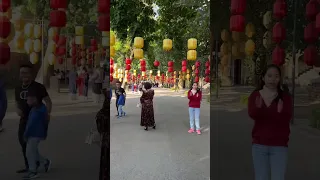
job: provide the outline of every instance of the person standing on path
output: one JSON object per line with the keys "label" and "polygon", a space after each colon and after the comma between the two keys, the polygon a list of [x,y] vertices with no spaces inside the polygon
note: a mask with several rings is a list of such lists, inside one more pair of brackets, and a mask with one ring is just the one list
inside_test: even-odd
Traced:
{"label": "person standing on path", "polygon": [[125,97],[123,93],[123,92],[120,91],[120,93],[119,97],[117,101],[118,111],[118,118],[121,118],[122,116],[126,116],[126,114],[123,109],[123,108],[125,104]]}
{"label": "person standing on path", "polygon": [[4,86],[4,83],[1,79],[0,81],[0,132],[4,131],[3,130],[3,120],[6,114],[7,108],[7,102],[8,104],[7,99],[6,90]]}
{"label": "person standing on path", "polygon": [[[249,96],[248,103],[248,113],[250,118],[254,120],[254,126],[252,132],[252,153],[255,176],[255,180],[285,180],[285,176],[287,164],[288,143],[290,132],[290,121],[293,115],[292,108],[292,99],[288,92],[284,92],[281,88],[280,80],[281,78],[281,71],[279,67],[275,65],[269,65],[262,75],[262,80],[260,86]],[[271,178],[270,175],[270,169],[271,171]]]}
{"label": "person standing on path", "polygon": [[78,74],[76,68],[77,67],[73,67],[73,69],[69,72],[68,76],[69,80],[68,84],[69,82],[69,90],[71,97],[72,100],[75,100],[76,99],[77,89],[77,84]]}
{"label": "person standing on path", "polygon": [[97,65],[95,70],[94,70],[93,74],[90,79],[90,82],[93,82],[93,86],[92,87],[93,93],[95,97],[94,96],[94,100],[96,103],[100,103],[102,90],[102,86],[104,77],[104,72],[103,68],[100,67],[100,65]]}
{"label": "person standing on path", "polygon": [[24,135],[24,139],[26,143],[26,154],[28,162],[29,169],[29,173],[22,179],[33,179],[38,177],[37,167],[42,164],[45,168],[45,172],[49,171],[51,164],[50,160],[40,155],[39,150],[39,143],[47,138],[48,123],[49,123],[47,107],[43,104],[41,99],[37,95],[36,90],[29,90],[27,96],[27,103],[31,108],[25,130]]}
{"label": "person standing on path", "polygon": [[[202,93],[199,89],[198,87],[198,83],[193,83],[192,88],[192,89],[188,91],[189,107],[189,112],[190,128],[188,132],[190,133],[194,133],[196,129],[196,132],[199,136],[201,134],[200,125],[200,108],[202,97]],[[195,130],[194,128],[195,126],[196,128]]]}
{"label": "person standing on path", "polygon": [[[122,82],[118,81],[116,83],[115,96],[116,94],[116,104],[115,102],[117,111],[117,116],[119,116],[118,105],[118,101],[121,94],[125,95],[123,96],[126,97],[126,93],[124,89],[124,88],[121,87],[121,83]],[[125,105],[125,102],[124,103]]]}
{"label": "person standing on path", "polygon": [[50,121],[50,115],[52,107],[52,102],[46,89],[43,85],[39,83],[34,81],[34,78],[32,72],[32,66],[26,65],[22,65],[20,68],[20,78],[22,82],[23,83],[19,86],[15,88],[15,93],[16,111],[18,115],[20,118],[18,133],[19,142],[21,146],[24,159],[25,166],[26,167],[22,169],[17,171],[17,173],[24,173],[28,172],[29,168],[28,161],[26,155],[26,143],[24,139],[24,135],[28,119],[29,113],[31,109],[27,103],[27,94],[31,88],[34,90],[39,100],[44,101],[45,105],[46,105],[49,119]]}
{"label": "person standing on path", "polygon": [[84,94],[83,92],[85,100],[89,99],[88,98],[89,81],[89,74],[87,68],[84,67],[83,70],[84,86]]}
{"label": "person standing on path", "polygon": [[142,90],[142,96],[140,97],[141,109],[141,119],[140,126],[144,126],[145,127],[144,130],[148,131],[148,127],[153,127],[153,129],[156,129],[156,126],[154,116],[154,108],[153,106],[154,90],[150,88],[152,88],[152,84],[149,82],[145,82],[143,87]]}

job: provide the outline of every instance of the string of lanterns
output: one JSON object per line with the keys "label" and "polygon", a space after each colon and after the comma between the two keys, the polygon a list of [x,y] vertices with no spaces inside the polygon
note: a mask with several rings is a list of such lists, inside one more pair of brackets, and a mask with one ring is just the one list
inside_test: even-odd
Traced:
{"label": "string of lanterns", "polygon": [[[4,64],[3,65],[7,64],[10,60],[10,53],[11,51],[7,41],[7,39],[9,36],[11,32],[11,23],[9,19],[12,17],[5,16],[4,14],[0,16],[0,41],[1,39],[0,46],[0,55],[1,53],[0,60],[0,64]],[[10,14],[6,12],[8,12],[11,6],[11,0],[2,0],[2,1],[0,4],[0,12]]]}
{"label": "string of lanterns", "polygon": [[222,72],[222,76],[228,76],[230,61],[230,51],[228,45],[228,41],[230,38],[229,32],[228,31],[224,29],[221,33],[221,38],[223,42],[220,48],[221,56],[221,61],[220,63]]}

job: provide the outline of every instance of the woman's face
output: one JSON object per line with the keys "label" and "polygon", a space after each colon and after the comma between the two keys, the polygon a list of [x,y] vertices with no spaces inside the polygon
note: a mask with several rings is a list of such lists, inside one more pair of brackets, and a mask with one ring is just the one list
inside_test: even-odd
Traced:
{"label": "woman's face", "polygon": [[275,68],[269,68],[266,73],[263,79],[263,80],[265,83],[266,87],[270,88],[271,89],[276,89],[280,81],[280,75],[279,71]]}
{"label": "woman's face", "polygon": [[198,87],[198,84],[197,83],[193,83],[193,84],[192,88],[195,89],[199,88]]}

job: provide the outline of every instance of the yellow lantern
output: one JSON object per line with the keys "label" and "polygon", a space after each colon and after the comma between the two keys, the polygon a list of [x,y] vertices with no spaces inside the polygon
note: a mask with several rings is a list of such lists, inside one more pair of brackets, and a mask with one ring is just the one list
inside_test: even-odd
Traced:
{"label": "yellow lantern", "polygon": [[[102,37],[101,42],[102,40],[101,44],[102,42],[102,46],[107,47],[105,46],[109,46],[109,38],[107,37]],[[111,46],[111,42],[110,40],[110,44]]]}
{"label": "yellow lantern", "polygon": [[27,41],[25,41],[24,46],[25,51],[28,55],[29,54],[33,51],[33,41],[31,39],[27,39]]}
{"label": "yellow lantern", "polygon": [[24,28],[24,35],[25,33],[26,37],[31,38],[33,37],[33,29],[34,25],[30,23],[27,23]]}
{"label": "yellow lantern", "polygon": [[56,58],[54,54],[52,53],[48,55],[48,61],[49,65],[54,65]]}
{"label": "yellow lantern", "polygon": [[223,67],[226,66],[227,66],[231,63],[228,62],[230,62],[230,58],[229,55],[225,55],[221,58],[221,62],[220,62]]}
{"label": "yellow lantern", "polygon": [[163,42],[163,50],[166,51],[170,51],[172,48],[173,43],[171,39],[164,39]]}
{"label": "yellow lantern", "polygon": [[51,27],[48,31],[48,35],[49,39],[53,39],[54,36],[56,36],[58,31],[57,28],[53,27]]}
{"label": "yellow lantern", "polygon": [[20,31],[15,37],[14,39],[15,47],[17,50],[22,50],[24,47],[24,37],[22,33]]}
{"label": "yellow lantern", "polygon": [[192,70],[195,70],[195,65],[192,65]]}
{"label": "yellow lantern", "polygon": [[84,43],[84,36],[76,36],[75,39],[75,44],[78,45],[83,45]]}
{"label": "yellow lantern", "polygon": [[83,36],[84,34],[84,27],[80,26],[76,26],[75,29],[75,35],[78,36]]}
{"label": "yellow lantern", "polygon": [[241,37],[241,33],[239,32],[237,32],[233,31],[232,34],[232,39],[237,42],[240,41]]}
{"label": "yellow lantern", "polygon": [[144,39],[141,37],[135,37],[134,40],[134,47],[138,49],[142,49],[144,46]]}
{"label": "yellow lantern", "polygon": [[37,53],[41,51],[42,47],[41,41],[39,39],[35,39],[37,40],[34,40],[33,45],[34,52],[38,52]]}
{"label": "yellow lantern", "polygon": [[50,41],[48,45],[48,50],[50,53],[54,53],[56,50],[56,44],[52,41]]}
{"label": "yellow lantern", "polygon": [[229,33],[225,28],[223,31],[222,29],[221,35],[221,39],[225,42],[227,42],[229,39]]}
{"label": "yellow lantern", "polygon": [[24,28],[24,24],[25,26],[24,20],[20,17],[18,17],[18,18],[14,20],[14,24],[16,32],[17,31],[22,31]]}
{"label": "yellow lantern", "polygon": [[143,49],[134,49],[134,58],[137,59],[141,59],[145,56],[144,55]]}
{"label": "yellow lantern", "polygon": [[197,51],[195,50],[188,50],[187,55],[187,59],[191,61],[195,61],[197,58]]}
{"label": "yellow lantern", "polygon": [[188,49],[191,50],[195,50],[197,47],[197,40],[198,39],[192,38],[188,40]]}
{"label": "yellow lantern", "polygon": [[187,80],[191,79],[190,78],[190,74],[187,74],[186,77]]}
{"label": "yellow lantern", "polygon": [[114,46],[110,46],[110,57],[114,57],[115,55],[115,50]]}
{"label": "yellow lantern", "polygon": [[33,37],[37,39],[41,37],[42,31],[41,30],[41,26],[39,25],[34,25],[33,30]]}
{"label": "yellow lantern", "polygon": [[253,40],[249,39],[245,44],[245,52],[248,56],[252,56],[254,54],[255,50],[255,44]]}
{"label": "yellow lantern", "polygon": [[189,68],[188,70],[187,68],[187,74],[191,73],[190,72]]}
{"label": "yellow lantern", "polygon": [[221,46],[220,49],[220,53],[221,51],[222,55],[225,55],[229,53],[229,49],[228,44],[224,42]]}
{"label": "yellow lantern", "polygon": [[154,71],[150,70],[149,73],[152,74],[153,72]]}
{"label": "yellow lantern", "polygon": [[33,64],[37,64],[39,59],[38,58],[38,54],[36,52],[32,52],[30,55],[30,62]]}
{"label": "yellow lantern", "polygon": [[252,23],[248,23],[246,26],[246,36],[250,38],[252,38],[254,36],[255,32],[255,28],[253,24]]}
{"label": "yellow lantern", "polygon": [[114,34],[112,33],[110,33],[110,46],[114,46],[116,42],[116,39]]}

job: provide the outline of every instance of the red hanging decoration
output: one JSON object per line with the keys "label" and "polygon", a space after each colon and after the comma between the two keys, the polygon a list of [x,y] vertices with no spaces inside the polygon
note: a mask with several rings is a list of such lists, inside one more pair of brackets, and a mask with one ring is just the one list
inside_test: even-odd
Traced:
{"label": "red hanging decoration", "polygon": [[318,39],[318,34],[316,29],[315,24],[316,23],[312,22],[310,23],[305,27],[304,32],[304,39],[307,43],[312,44],[310,43],[315,43]]}
{"label": "red hanging decoration", "polygon": [[199,69],[195,69],[194,73],[196,74],[194,75],[199,75],[200,72]]}
{"label": "red hanging decoration", "polygon": [[49,16],[50,22],[49,26],[52,27],[57,27],[61,28],[66,26],[67,19],[66,18],[66,13],[67,12],[58,10],[54,10],[50,12],[50,18]]}
{"label": "red hanging decoration", "polygon": [[273,30],[273,35],[272,33],[273,38],[272,36],[274,42],[278,44],[282,42],[284,39],[285,41],[286,35],[286,31],[283,25],[281,24],[283,23],[278,22],[274,25]]}
{"label": "red hanging decoration", "polygon": [[174,64],[173,61],[168,61],[168,67],[173,67]]}
{"label": "red hanging decoration", "polygon": [[143,59],[141,59],[140,62],[140,66],[146,66],[146,61]]}
{"label": "red hanging decoration", "polygon": [[206,69],[205,71],[205,75],[210,75],[210,69]]}
{"label": "red hanging decoration", "polygon": [[170,72],[170,73],[174,71],[173,68],[174,67],[168,67],[168,72]]}
{"label": "red hanging decoration", "polygon": [[99,16],[98,21],[98,27],[99,31],[110,31],[110,14],[103,14]]}
{"label": "red hanging decoration", "polygon": [[0,5],[0,12],[7,12],[11,6],[11,0],[1,0]]}
{"label": "red hanging decoration", "polygon": [[140,69],[142,71],[146,71],[146,66],[141,66]]}
{"label": "red hanging decoration", "polygon": [[231,31],[240,32],[244,32],[245,28],[245,20],[244,16],[240,15],[232,15],[230,19],[230,29]]}
{"label": "red hanging decoration", "polygon": [[0,16],[0,38],[6,39],[10,34],[11,30],[11,23],[9,19],[5,16]]}
{"label": "red hanging decoration", "polygon": [[112,66],[114,63],[114,61],[111,57],[110,59],[110,65]]}
{"label": "red hanging decoration", "polygon": [[187,66],[187,61],[185,60],[182,61],[182,66]]}
{"label": "red hanging decoration", "polygon": [[199,76],[195,76],[194,81],[196,83],[200,82],[199,81]]}
{"label": "red hanging decoration", "polygon": [[58,36],[59,39],[57,45],[60,46],[65,46],[66,44],[66,40],[68,39],[64,36]]}
{"label": "red hanging decoration", "polygon": [[110,74],[113,74],[114,72],[114,70],[112,66],[111,65],[109,71],[110,69]]}
{"label": "red hanging decoration", "polygon": [[276,0],[276,1],[273,6],[273,14],[274,18],[278,20],[282,20],[287,14],[287,6],[285,0]]}
{"label": "red hanging decoration", "polygon": [[245,13],[246,7],[246,0],[231,0],[231,14],[236,15],[241,15]]}
{"label": "red hanging decoration", "polygon": [[306,8],[306,18],[311,21],[314,21],[318,12],[319,12],[318,9],[318,2],[315,0],[311,0],[307,3]]}
{"label": "red hanging decoration", "polygon": [[0,64],[3,65],[7,64],[10,61],[11,53],[9,45],[3,42],[1,42],[0,45]]}
{"label": "red hanging decoration", "polygon": [[157,60],[154,61],[154,66],[157,67],[160,65],[160,62]]}
{"label": "red hanging decoration", "polygon": [[130,71],[129,70],[131,69],[131,65],[130,64],[126,64],[125,69],[126,70]]}
{"label": "red hanging decoration", "polygon": [[110,75],[110,82],[113,82],[113,77],[114,76]]}
{"label": "red hanging decoration", "polygon": [[67,0],[50,0],[50,8],[53,9],[67,9]]}
{"label": "red hanging decoration", "polygon": [[131,64],[131,59],[130,58],[126,58],[125,63],[126,64]]}
{"label": "red hanging decoration", "polygon": [[57,47],[56,49],[56,53],[54,53],[58,56],[61,56],[66,55],[66,48],[64,47]]}
{"label": "red hanging decoration", "polygon": [[285,62],[285,50],[279,46],[275,46],[277,47],[273,50],[272,56],[272,60],[273,64],[280,66],[282,66]]}
{"label": "red hanging decoration", "polygon": [[210,77],[208,76],[206,76],[204,81],[208,83],[210,82]]}
{"label": "red hanging decoration", "polygon": [[187,67],[186,66],[182,66],[182,72],[187,72]]}
{"label": "red hanging decoration", "polygon": [[210,67],[210,62],[208,61],[205,62],[205,67]]}
{"label": "red hanging decoration", "polygon": [[109,14],[110,10],[110,0],[99,0],[98,3],[98,12],[101,13],[105,14]]}
{"label": "red hanging decoration", "polygon": [[303,56],[305,64],[309,66],[314,66],[316,62],[317,56],[318,56],[317,49],[314,45],[309,45],[304,51],[304,58]]}
{"label": "red hanging decoration", "polygon": [[197,68],[201,66],[201,65],[200,61],[196,61],[195,64],[195,65]]}

